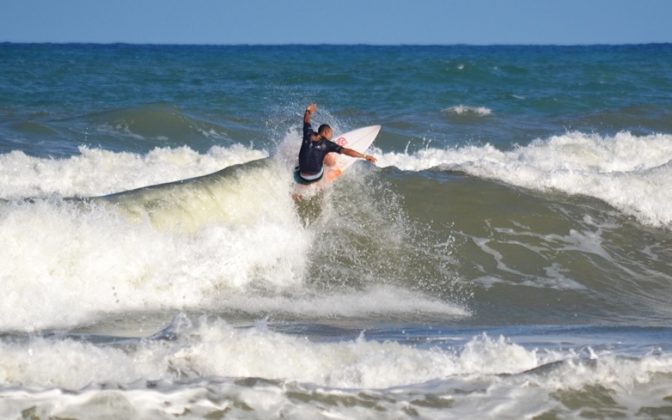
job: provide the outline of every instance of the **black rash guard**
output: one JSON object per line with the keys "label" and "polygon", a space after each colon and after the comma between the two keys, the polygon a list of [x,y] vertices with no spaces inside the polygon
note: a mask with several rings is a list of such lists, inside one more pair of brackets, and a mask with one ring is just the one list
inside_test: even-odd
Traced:
{"label": "black rash guard", "polygon": [[310,123],[304,123],[303,132],[303,139],[299,155],[299,169],[301,173],[308,174],[318,174],[322,169],[323,161],[326,154],[332,152],[341,153],[342,147],[331,141],[323,138],[316,141],[312,141],[312,136],[318,134],[313,131]]}

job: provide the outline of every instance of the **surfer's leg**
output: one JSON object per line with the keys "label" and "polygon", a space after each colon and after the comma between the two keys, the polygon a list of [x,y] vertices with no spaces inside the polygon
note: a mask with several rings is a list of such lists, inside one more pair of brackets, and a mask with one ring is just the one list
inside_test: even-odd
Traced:
{"label": "surfer's leg", "polygon": [[328,181],[332,181],[336,178],[341,175],[341,170],[336,167],[336,153],[328,153],[325,157],[323,161],[325,168],[325,177]]}
{"label": "surfer's leg", "polygon": [[332,167],[336,165],[336,154],[332,152],[333,153],[327,153],[323,161],[324,165],[328,167]]}

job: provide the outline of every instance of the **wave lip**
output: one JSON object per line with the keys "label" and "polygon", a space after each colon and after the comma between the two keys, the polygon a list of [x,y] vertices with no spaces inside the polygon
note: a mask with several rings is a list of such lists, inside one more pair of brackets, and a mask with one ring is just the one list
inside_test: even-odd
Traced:
{"label": "wave lip", "polygon": [[578,132],[570,132],[565,134],[536,140],[525,146],[520,146],[508,151],[500,150],[491,145],[441,149],[429,148],[411,154],[401,153],[382,153],[379,160],[379,166],[395,166],[401,170],[420,171],[438,167],[444,169],[463,171],[474,176],[499,180],[517,186],[543,191],[559,191],[567,194],[589,196],[602,200],[626,214],[634,217],[641,223],[658,227],[672,225],[672,189],[668,188],[672,180],[672,135],[664,134],[637,136],[627,132],[620,132],[613,136],[603,136]]}
{"label": "wave lip", "polygon": [[213,146],[205,153],[199,153],[186,146],[175,148],[159,147],[144,155],[126,152],[116,152],[83,146],[79,147],[79,154],[68,158],[56,159],[33,157],[17,150],[0,156],[0,177],[2,181],[0,189],[0,198],[15,199],[51,196],[87,196],[102,195],[149,185],[179,180],[209,173],[234,165],[265,157],[269,154],[265,151],[248,148],[238,144],[227,147]]}

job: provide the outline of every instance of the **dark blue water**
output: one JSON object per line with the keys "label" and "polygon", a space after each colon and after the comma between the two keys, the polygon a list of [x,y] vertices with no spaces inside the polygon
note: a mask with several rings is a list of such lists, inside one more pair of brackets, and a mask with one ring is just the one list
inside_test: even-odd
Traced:
{"label": "dark blue water", "polygon": [[[34,154],[67,153],[81,143],[114,149],[116,139],[98,134],[92,118],[112,111],[129,112],[118,119],[140,119],[152,128],[138,133],[150,139],[164,134],[167,145],[194,144],[202,149],[214,145],[183,129],[173,133],[160,130],[162,117],[172,121],[171,109],[178,114],[235,134],[234,142],[257,141],[264,145],[275,141],[273,129],[284,128],[290,115],[309,101],[320,102],[335,118],[350,126],[362,126],[375,119],[386,127],[380,145],[397,151],[410,142],[421,146],[424,138],[442,146],[488,142],[504,148],[572,130],[610,134],[625,130],[638,134],[669,132],[672,83],[672,47],[668,44],[633,46],[577,47],[301,47],[188,47],[109,45],[25,45],[3,44],[0,50],[1,65],[0,96],[4,139],[29,137],[29,133],[7,127],[7,123],[36,122],[58,131],[62,147],[28,149]],[[459,105],[490,110],[489,118],[473,118],[446,110]],[[151,105],[167,107],[154,115],[132,115]],[[53,143],[53,135],[34,136],[30,139]],[[145,150],[156,145],[144,141]]]}

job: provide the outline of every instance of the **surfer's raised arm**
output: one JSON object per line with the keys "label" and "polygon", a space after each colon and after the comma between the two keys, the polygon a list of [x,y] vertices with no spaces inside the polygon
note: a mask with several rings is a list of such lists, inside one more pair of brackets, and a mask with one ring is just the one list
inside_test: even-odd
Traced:
{"label": "surfer's raised arm", "polygon": [[312,103],[307,106],[307,107],[304,114],[304,124],[310,124],[312,114],[316,112],[317,108],[316,103]]}

